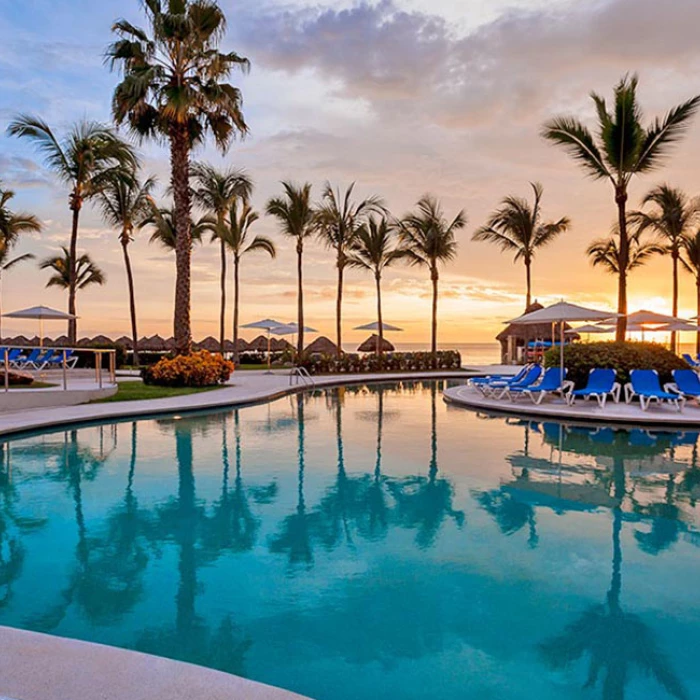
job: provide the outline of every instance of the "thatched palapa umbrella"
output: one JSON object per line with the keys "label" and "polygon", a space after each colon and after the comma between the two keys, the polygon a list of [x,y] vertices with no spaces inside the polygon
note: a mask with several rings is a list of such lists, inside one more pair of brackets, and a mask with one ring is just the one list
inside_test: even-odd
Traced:
{"label": "thatched palapa umbrella", "polygon": [[337,346],[328,338],[324,336],[320,336],[305,348],[305,352],[314,355],[332,355],[337,354]]}
{"label": "thatched palapa umbrella", "polygon": [[358,352],[367,353],[375,353],[392,352],[396,349],[389,341],[376,334],[373,334],[368,338],[357,348]]}
{"label": "thatched palapa umbrella", "polygon": [[195,344],[198,350],[205,350],[214,353],[218,353],[220,349],[220,342],[211,336],[208,336],[203,340]]}

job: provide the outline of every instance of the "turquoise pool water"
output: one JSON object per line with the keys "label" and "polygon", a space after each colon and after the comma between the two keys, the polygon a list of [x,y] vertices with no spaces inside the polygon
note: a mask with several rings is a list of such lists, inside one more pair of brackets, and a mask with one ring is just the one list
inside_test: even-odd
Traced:
{"label": "turquoise pool water", "polygon": [[440,382],[333,390],[234,411],[83,427],[5,441],[0,456],[0,624],[116,645],[210,666],[327,700],[366,698],[575,699],[700,698],[700,559],[698,433],[613,432],[484,416],[443,404]]}

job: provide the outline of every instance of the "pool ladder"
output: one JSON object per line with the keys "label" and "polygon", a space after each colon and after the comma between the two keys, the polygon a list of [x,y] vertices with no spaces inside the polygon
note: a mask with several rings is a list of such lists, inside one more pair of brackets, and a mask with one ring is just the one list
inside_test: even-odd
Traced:
{"label": "pool ladder", "polygon": [[289,375],[290,379],[289,381],[290,385],[299,385],[300,382],[307,386],[315,387],[316,384],[313,378],[305,367],[295,367]]}

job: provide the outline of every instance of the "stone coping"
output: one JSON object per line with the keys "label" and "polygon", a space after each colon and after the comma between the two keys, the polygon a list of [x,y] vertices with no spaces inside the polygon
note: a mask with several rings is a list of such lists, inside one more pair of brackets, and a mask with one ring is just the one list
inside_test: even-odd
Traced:
{"label": "stone coping", "polygon": [[650,426],[666,426],[672,428],[692,428],[700,431],[700,406],[693,402],[688,402],[683,412],[679,412],[672,406],[652,404],[647,411],[643,411],[637,401],[626,405],[623,400],[617,405],[610,399],[604,408],[600,408],[595,400],[585,401],[580,399],[572,406],[568,406],[562,398],[547,398],[539,405],[533,404],[531,400],[525,396],[519,397],[514,401],[486,397],[473,387],[467,386],[450,387],[443,392],[443,398],[449,404],[494,414],[512,415],[532,419],[540,419],[547,418],[577,423],[593,423],[614,424],[627,427]]}
{"label": "stone coping", "polygon": [[34,700],[191,700],[199,698],[210,700],[304,700],[303,696],[212,669],[119,648],[5,627],[0,627],[0,697]]}

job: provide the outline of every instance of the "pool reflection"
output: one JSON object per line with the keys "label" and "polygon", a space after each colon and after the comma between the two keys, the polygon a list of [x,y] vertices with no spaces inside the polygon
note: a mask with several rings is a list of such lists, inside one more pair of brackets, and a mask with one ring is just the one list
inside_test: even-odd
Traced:
{"label": "pool reflection", "polygon": [[[234,411],[75,429],[0,443],[0,623],[111,643],[252,677],[320,697],[360,697],[367,689],[361,676],[396,687],[396,697],[421,697],[414,684],[397,681],[400,661],[427,662],[414,670],[425,681],[437,659],[453,659],[438,687],[441,697],[490,697],[495,688],[510,682],[510,697],[553,697],[583,685],[605,700],[623,698],[629,687],[653,697],[690,697],[700,682],[678,648],[665,648],[681,630],[670,634],[662,612],[649,616],[622,608],[623,552],[632,550],[633,601],[655,608],[639,582],[650,576],[662,586],[665,573],[654,562],[671,556],[675,575],[691,576],[699,570],[691,552],[700,544],[696,512],[700,486],[697,432],[621,431],[477,416],[443,406],[439,382],[398,386],[380,385],[297,395],[271,405]],[[595,602],[596,571],[612,559],[612,574],[604,603]],[[483,661],[456,665],[452,655],[468,647],[491,659],[501,671]],[[592,573],[588,581],[565,564],[573,548]],[[543,571],[560,559],[561,590],[554,592]],[[530,689],[519,680],[535,672],[542,679]],[[321,654],[327,666],[311,678]],[[601,533],[612,533],[611,555]],[[697,607],[689,610],[690,620],[700,617]]]}

